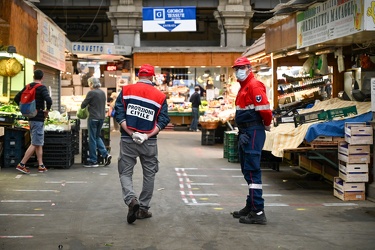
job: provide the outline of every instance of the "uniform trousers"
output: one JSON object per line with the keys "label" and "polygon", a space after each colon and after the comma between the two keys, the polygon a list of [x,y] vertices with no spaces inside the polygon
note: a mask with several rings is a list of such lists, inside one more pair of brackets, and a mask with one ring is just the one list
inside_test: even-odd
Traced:
{"label": "uniform trousers", "polygon": [[157,141],[156,139],[150,139],[139,145],[134,142],[130,137],[122,137],[120,143],[120,156],[118,162],[118,170],[122,189],[123,199],[126,205],[130,204],[133,198],[138,198],[133,187],[133,176],[134,168],[137,162],[137,158],[139,158],[142,167],[143,175],[143,184],[141,192],[138,199],[141,209],[147,210],[151,207],[149,205],[153,195],[155,176],[159,169]]}
{"label": "uniform trousers", "polygon": [[241,168],[244,178],[248,184],[249,192],[246,201],[247,206],[251,208],[252,211],[259,211],[264,209],[264,200],[262,196],[262,182],[261,175],[262,175],[260,166],[262,149],[264,145],[265,139],[265,133],[264,126],[252,126],[244,129],[240,129],[239,138],[239,156]]}

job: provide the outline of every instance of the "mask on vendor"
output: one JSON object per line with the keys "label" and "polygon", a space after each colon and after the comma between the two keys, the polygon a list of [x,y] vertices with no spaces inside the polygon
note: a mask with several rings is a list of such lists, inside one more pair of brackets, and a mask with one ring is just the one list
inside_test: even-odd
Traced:
{"label": "mask on vendor", "polygon": [[244,81],[247,77],[248,75],[246,67],[245,69],[238,69],[236,72],[236,78],[241,81]]}

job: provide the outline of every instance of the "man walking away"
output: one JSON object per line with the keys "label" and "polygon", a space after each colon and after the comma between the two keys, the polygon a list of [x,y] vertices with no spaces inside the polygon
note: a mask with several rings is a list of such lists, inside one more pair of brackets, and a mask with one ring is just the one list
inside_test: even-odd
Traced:
{"label": "man walking away", "polygon": [[[157,141],[157,134],[166,127],[170,120],[168,113],[168,107],[165,94],[154,87],[152,81],[154,74],[154,66],[147,64],[141,66],[138,75],[139,81],[134,84],[123,86],[122,90],[116,100],[115,108],[116,112],[116,119],[120,126],[121,135],[120,146],[120,155],[118,163],[118,169],[122,190],[124,203],[128,206],[127,223],[132,223],[137,219],[151,218],[152,214],[149,210],[154,188],[155,176],[159,169]],[[143,171],[143,187],[138,199],[133,187],[133,171],[137,161],[137,157],[139,157]]]}

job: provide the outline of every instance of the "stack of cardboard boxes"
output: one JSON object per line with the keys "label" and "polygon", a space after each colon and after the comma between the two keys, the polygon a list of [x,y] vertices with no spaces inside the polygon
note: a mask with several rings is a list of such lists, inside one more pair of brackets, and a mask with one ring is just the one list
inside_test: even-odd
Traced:
{"label": "stack of cardboard boxes", "polygon": [[342,200],[365,200],[365,182],[368,182],[369,178],[370,147],[373,143],[373,131],[372,127],[363,123],[345,123],[345,141],[338,144],[339,175],[339,177],[334,177],[334,195]]}

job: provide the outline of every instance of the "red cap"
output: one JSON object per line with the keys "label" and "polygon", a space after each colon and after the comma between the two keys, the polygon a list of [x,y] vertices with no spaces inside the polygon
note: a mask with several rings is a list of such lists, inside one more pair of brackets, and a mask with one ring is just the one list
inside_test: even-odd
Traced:
{"label": "red cap", "polygon": [[232,68],[240,66],[249,65],[251,66],[250,61],[245,57],[241,57],[237,58],[234,62],[234,66],[233,64]]}
{"label": "red cap", "polygon": [[143,64],[145,65],[142,65],[138,73],[138,76],[155,76],[155,74],[154,67],[152,65],[148,64]]}

